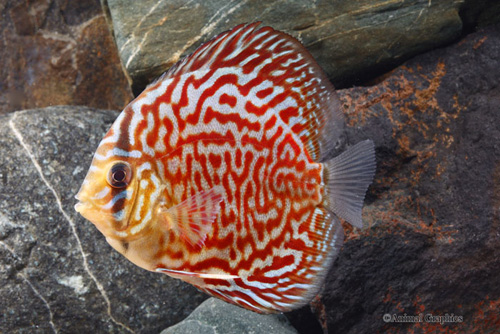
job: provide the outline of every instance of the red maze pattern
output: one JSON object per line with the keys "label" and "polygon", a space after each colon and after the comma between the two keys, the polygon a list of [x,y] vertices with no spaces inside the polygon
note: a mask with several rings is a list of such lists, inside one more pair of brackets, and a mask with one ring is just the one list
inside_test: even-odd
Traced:
{"label": "red maze pattern", "polygon": [[269,28],[255,31],[240,27],[203,46],[139,96],[124,112],[123,122],[113,127],[121,133],[117,143],[126,143],[126,149],[143,152],[142,163],[154,162],[166,187],[165,193],[173,206],[200,191],[222,185],[225,192],[220,214],[202,248],[182,242],[175,233],[159,238],[161,249],[157,254],[158,267],[204,273],[223,273],[240,276],[235,280],[204,279],[191,282],[212,295],[254,310],[288,310],[298,303],[305,303],[324,266],[337,232],[325,210],[319,205],[322,199],[322,165],[312,160],[311,151],[306,149],[307,127],[303,119],[312,117],[311,94],[321,91],[308,68],[307,58],[295,51],[298,43]]}

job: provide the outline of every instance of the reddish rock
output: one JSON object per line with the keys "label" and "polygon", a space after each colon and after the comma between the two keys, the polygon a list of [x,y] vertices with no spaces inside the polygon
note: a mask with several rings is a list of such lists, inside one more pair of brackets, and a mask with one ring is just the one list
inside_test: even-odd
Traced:
{"label": "reddish rock", "polygon": [[[433,51],[409,61],[369,87],[361,87],[340,91],[350,128],[346,136],[348,142],[354,143],[364,138],[372,138],[376,143],[378,165],[374,183],[368,194],[364,214],[368,227],[362,231],[353,230],[346,225],[347,239],[343,249],[330,274],[322,300],[326,310],[329,333],[447,333],[452,332],[497,333],[500,329],[500,284],[500,180],[500,114],[497,109],[500,104],[500,60],[500,25],[486,30],[470,35],[456,45]],[[420,316],[422,321],[414,321],[392,322],[394,316]],[[428,315],[448,317],[442,325]],[[385,323],[384,315],[392,317]]]}
{"label": "reddish rock", "polygon": [[39,0],[23,1],[17,0],[0,6],[1,17],[0,26],[2,33],[0,40],[0,61],[3,65],[0,69],[0,113],[22,109],[43,107],[53,105],[84,105],[97,108],[122,109],[132,98],[128,83],[123,73],[114,43],[98,1],[59,1]]}

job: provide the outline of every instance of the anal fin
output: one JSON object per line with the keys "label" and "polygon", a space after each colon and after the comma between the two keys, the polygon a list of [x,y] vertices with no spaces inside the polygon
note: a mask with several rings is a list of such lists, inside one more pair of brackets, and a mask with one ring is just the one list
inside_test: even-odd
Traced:
{"label": "anal fin", "polygon": [[214,279],[227,280],[239,278],[239,276],[235,275],[224,274],[210,273],[199,273],[187,271],[167,269],[165,268],[157,268],[156,271],[159,272],[164,273],[172,277],[185,280],[187,278],[195,278]]}
{"label": "anal fin", "polygon": [[203,273],[195,272],[180,270],[176,270],[164,268],[157,268],[156,271],[157,272],[163,273],[173,278],[181,280],[196,286],[197,287],[203,289],[207,287],[207,281],[205,280],[210,280],[210,282],[230,282],[241,277],[234,275],[219,273]]}

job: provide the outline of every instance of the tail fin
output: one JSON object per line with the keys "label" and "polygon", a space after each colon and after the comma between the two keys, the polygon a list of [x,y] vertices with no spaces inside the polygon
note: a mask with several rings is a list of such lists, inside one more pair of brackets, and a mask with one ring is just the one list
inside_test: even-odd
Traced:
{"label": "tail fin", "polygon": [[374,145],[371,140],[365,140],[353,146],[338,156],[324,163],[326,169],[325,173],[326,179],[326,197],[325,206],[341,218],[346,220],[352,225],[359,228],[363,227],[362,220],[362,208],[365,195],[368,187],[372,182],[376,167]]}

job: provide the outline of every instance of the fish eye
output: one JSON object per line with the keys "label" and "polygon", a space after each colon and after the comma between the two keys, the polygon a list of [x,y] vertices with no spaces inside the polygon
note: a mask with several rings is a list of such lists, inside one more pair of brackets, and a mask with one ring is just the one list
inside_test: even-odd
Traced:
{"label": "fish eye", "polygon": [[122,188],[126,187],[129,183],[132,177],[132,172],[129,164],[122,162],[118,162],[113,165],[109,171],[107,179],[109,185],[115,188]]}

